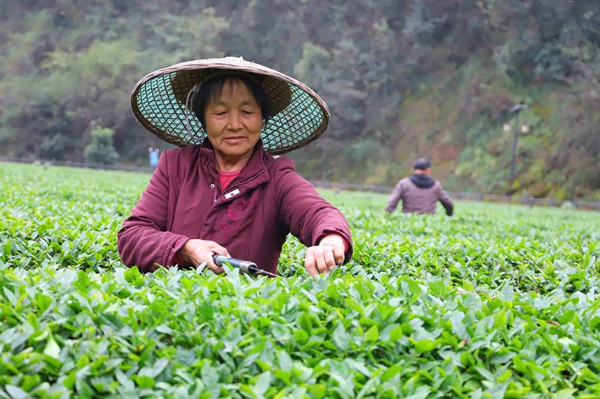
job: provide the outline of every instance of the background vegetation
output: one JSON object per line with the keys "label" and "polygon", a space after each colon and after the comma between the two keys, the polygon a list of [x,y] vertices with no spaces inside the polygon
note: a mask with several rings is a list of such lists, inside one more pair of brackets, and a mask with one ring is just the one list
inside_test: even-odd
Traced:
{"label": "background vegetation", "polygon": [[171,0],[133,1],[107,0],[8,0],[0,9],[0,154],[4,155],[82,161],[95,125],[114,131],[113,139],[120,163],[147,164],[147,147],[167,148],[135,122],[129,107],[129,91],[142,76],[158,68],[189,59],[233,55],[264,64],[303,80],[321,95],[333,111],[330,129],[322,139],[290,155],[296,160],[300,172],[309,178],[391,185],[409,171],[416,155],[430,156],[434,163],[434,173],[451,190],[507,193],[512,134],[502,131],[503,124],[516,122],[506,111],[521,100],[529,106],[520,119],[531,126],[530,133],[520,138],[516,172],[516,191],[542,197],[597,199],[600,191],[600,136],[598,132],[600,96],[600,3],[595,0],[534,0],[525,2],[517,0],[329,0],[259,0],[247,1]]}
{"label": "background vegetation", "polygon": [[279,264],[280,278],[249,277],[234,270],[226,275],[171,269],[144,275],[121,264],[115,247],[116,233],[149,180],[149,175],[4,163],[0,164],[0,219],[3,227],[0,231],[0,398],[220,398],[412,398],[597,398],[600,394],[600,246],[600,213],[561,209],[458,202],[456,216],[384,214],[385,194],[322,191],[348,218],[356,246],[352,261],[327,275],[311,278],[303,267],[304,247],[293,237],[288,238]]}

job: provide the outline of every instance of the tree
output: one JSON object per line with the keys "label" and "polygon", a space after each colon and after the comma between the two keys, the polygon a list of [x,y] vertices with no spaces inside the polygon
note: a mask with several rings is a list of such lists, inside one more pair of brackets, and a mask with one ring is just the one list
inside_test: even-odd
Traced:
{"label": "tree", "polygon": [[97,126],[91,131],[92,139],[91,143],[85,148],[84,155],[85,162],[99,164],[114,164],[118,160],[119,156],[113,145],[113,140],[114,130]]}

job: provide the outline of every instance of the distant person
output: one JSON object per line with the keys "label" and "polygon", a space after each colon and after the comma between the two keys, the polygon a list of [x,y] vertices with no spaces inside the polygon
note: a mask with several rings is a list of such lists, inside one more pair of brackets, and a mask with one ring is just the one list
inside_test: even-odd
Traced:
{"label": "distant person", "polygon": [[441,183],[431,177],[431,166],[430,161],[426,158],[418,158],[414,164],[414,170],[411,176],[399,180],[387,203],[385,211],[388,213],[393,213],[401,199],[402,201],[402,212],[422,214],[426,213],[435,214],[437,201],[439,200],[445,209],[447,216],[453,216],[453,202],[449,195],[443,188]]}
{"label": "distant person", "polygon": [[148,150],[149,152],[149,159],[150,165],[154,168],[156,168],[158,164],[159,156],[159,149],[154,149],[151,147],[150,146]]}
{"label": "distant person", "polygon": [[132,96],[134,114],[148,130],[162,139],[181,148],[164,150],[148,185],[118,233],[117,248],[125,266],[137,266],[141,272],[153,272],[159,268],[175,265],[186,268],[195,268],[203,264],[216,273],[223,273],[224,269],[215,262],[214,255],[221,255],[254,262],[258,268],[272,274],[277,274],[278,261],[289,232],[307,247],[303,264],[310,275],[325,273],[350,260],[353,248],[350,228],[342,213],[317,193],[313,185],[296,173],[292,160],[286,157],[273,157],[301,147],[319,138],[328,127],[329,111],[322,99],[303,83],[270,68],[238,58],[228,57],[183,62],[147,75],[135,86]]}

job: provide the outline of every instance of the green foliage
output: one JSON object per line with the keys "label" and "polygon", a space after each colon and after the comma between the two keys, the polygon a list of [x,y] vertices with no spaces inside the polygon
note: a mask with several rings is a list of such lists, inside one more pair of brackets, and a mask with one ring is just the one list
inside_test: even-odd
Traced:
{"label": "green foliage", "polygon": [[162,269],[146,276],[121,264],[116,249],[116,232],[148,182],[149,175],[0,163],[1,230],[0,243],[0,398],[122,397],[343,398],[366,397],[389,398],[597,397],[600,393],[600,329],[599,266],[600,214],[573,210],[458,202],[455,216],[432,215],[384,214],[386,195],[322,190],[322,194],[345,213],[354,235],[354,258],[328,275],[310,278],[303,268],[304,249],[293,236],[286,242],[279,266],[283,278],[250,277],[228,269],[226,275],[202,274],[194,270]]}
{"label": "green foliage", "polygon": [[302,58],[294,67],[294,76],[295,76],[309,86],[316,83],[315,79],[318,79],[326,74],[327,65],[331,55],[323,48],[307,42],[303,47]]}
{"label": "green foliage", "polygon": [[109,128],[104,128],[96,125],[91,132],[92,140],[90,144],[85,148],[84,155],[85,162],[99,164],[114,164],[118,160],[119,156],[113,145],[113,139],[114,131]]}
{"label": "green foliage", "polygon": [[122,162],[145,164],[145,148],[163,145],[157,138],[145,131],[132,116],[128,97],[139,78],[161,67],[200,57],[243,56],[299,78],[325,99],[332,114],[328,132],[315,143],[294,153],[298,169],[311,178],[391,185],[407,172],[416,154],[429,156],[437,167],[436,175],[452,191],[478,191],[499,194],[506,192],[511,149],[500,127],[507,122],[506,110],[522,99],[531,107],[524,116],[538,133],[523,141],[516,168],[518,191],[537,196],[562,196],[596,200],[600,191],[600,180],[594,170],[600,151],[597,130],[599,45],[600,4],[595,0],[553,2],[432,0],[323,2],[316,0],[262,0],[247,2],[166,1],[162,0],[128,3],[115,1],[65,2],[11,2],[0,9],[0,107],[0,148],[3,155],[79,161],[88,142],[81,134],[93,120],[115,132],[114,143]]}

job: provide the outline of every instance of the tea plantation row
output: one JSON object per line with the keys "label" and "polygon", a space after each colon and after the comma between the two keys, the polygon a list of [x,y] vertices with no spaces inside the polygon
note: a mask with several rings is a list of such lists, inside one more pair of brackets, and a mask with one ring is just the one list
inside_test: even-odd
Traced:
{"label": "tea plantation row", "polygon": [[328,275],[312,278],[303,270],[303,247],[290,236],[279,264],[281,278],[253,278],[231,269],[224,277],[192,270],[162,270],[148,276],[122,266],[115,248],[116,233],[147,183],[149,175],[0,163],[1,222],[0,252],[0,398],[506,398],[600,398],[600,302],[598,288],[600,270],[600,213],[458,201],[455,216],[384,214],[386,196],[378,194],[322,191],[323,195],[342,210],[352,227],[355,243],[354,260]]}

